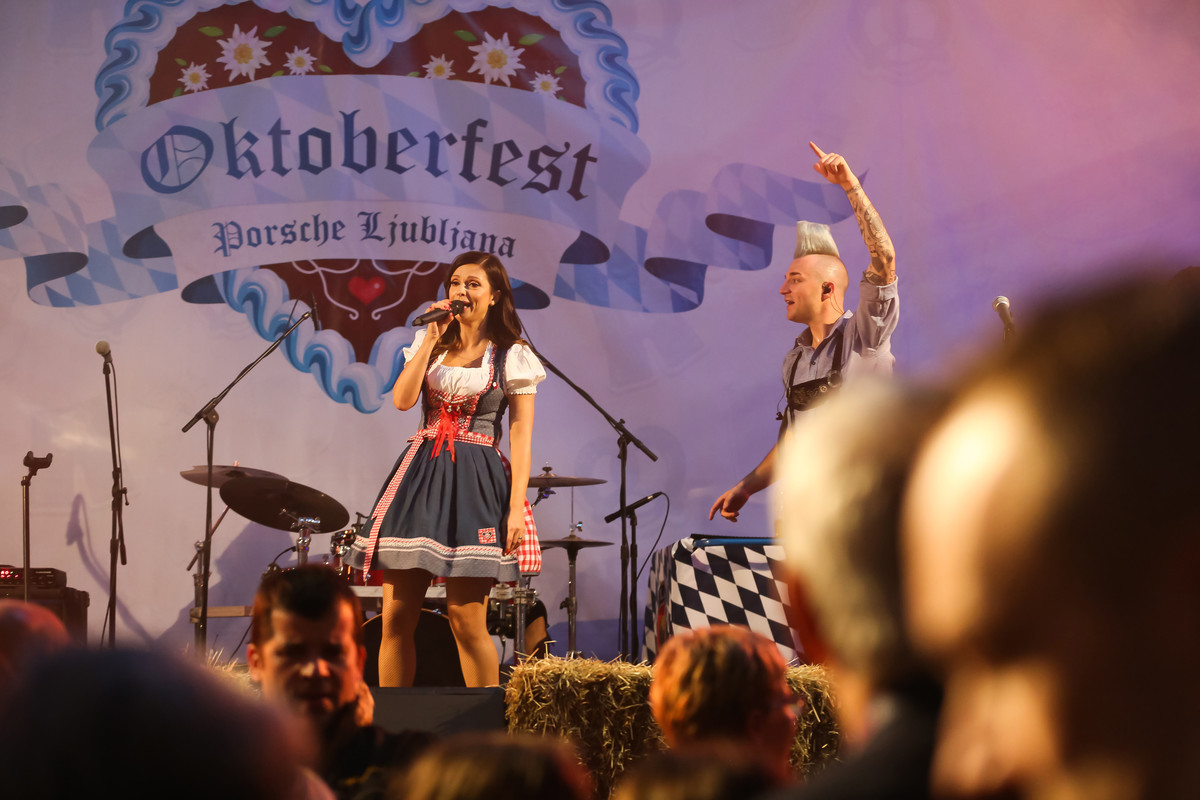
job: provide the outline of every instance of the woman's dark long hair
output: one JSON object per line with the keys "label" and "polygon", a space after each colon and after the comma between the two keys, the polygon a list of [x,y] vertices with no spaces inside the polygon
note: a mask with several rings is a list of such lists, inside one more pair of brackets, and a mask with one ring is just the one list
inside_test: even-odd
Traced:
{"label": "woman's dark long hair", "polygon": [[[479,251],[466,251],[456,257],[445,277],[443,287],[448,296],[451,279],[458,268],[468,264],[478,264],[484,271],[492,290],[498,293],[496,303],[489,308],[484,325],[484,334],[498,349],[505,349],[523,340],[521,336],[521,324],[515,309],[511,284],[506,268],[497,256]],[[458,321],[454,319],[433,349],[433,358],[445,351],[454,349],[461,344],[461,333]]]}

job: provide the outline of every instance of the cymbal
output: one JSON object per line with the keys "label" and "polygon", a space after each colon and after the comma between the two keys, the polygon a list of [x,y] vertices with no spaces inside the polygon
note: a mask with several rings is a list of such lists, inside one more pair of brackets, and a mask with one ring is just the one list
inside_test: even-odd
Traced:
{"label": "cymbal", "polygon": [[[283,475],[264,470],[235,465],[213,465],[213,488],[219,488],[229,481],[245,477],[255,477],[281,479],[285,479]],[[180,471],[180,475],[188,481],[202,485],[207,485],[208,471],[207,465],[198,465],[189,470]]]}
{"label": "cymbal", "polygon": [[604,546],[611,545],[615,543],[601,540],[594,540],[573,536],[569,536],[561,539],[540,540],[541,549],[566,548],[582,548]]}
{"label": "cymbal", "polygon": [[603,479],[581,477],[561,476],[550,473],[545,473],[531,476],[528,483],[528,488],[541,488],[570,487],[601,484],[607,481]]}
{"label": "cymbal", "polygon": [[343,529],[350,518],[348,512],[338,501],[315,489],[280,478],[246,477],[230,481],[219,489],[222,500],[243,517],[268,527],[284,530],[296,530],[296,517],[318,520],[312,530],[319,533],[327,533]]}

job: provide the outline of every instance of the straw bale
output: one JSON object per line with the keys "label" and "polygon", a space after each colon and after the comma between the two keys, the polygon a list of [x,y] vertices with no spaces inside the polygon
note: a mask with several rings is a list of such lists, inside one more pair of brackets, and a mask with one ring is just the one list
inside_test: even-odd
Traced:
{"label": "straw bale", "polygon": [[556,736],[570,741],[578,750],[581,761],[591,772],[595,780],[598,797],[605,798],[627,765],[647,754],[666,748],[661,733],[650,711],[648,694],[652,673],[650,666],[588,659],[567,659],[551,656],[546,658],[526,661],[514,669],[506,688],[506,712],[510,730]]}
{"label": "straw bale", "polygon": [[[627,767],[649,754],[666,749],[662,734],[647,703],[652,674],[651,665],[581,659],[565,659],[552,656],[538,660],[529,660],[515,667],[506,687],[506,715],[510,731],[548,735],[569,740],[578,750],[581,762],[593,773],[599,798],[607,797]],[[799,775],[814,774],[836,758],[839,739],[828,682],[821,667],[808,665],[788,668],[788,682],[804,701],[790,760]]]}

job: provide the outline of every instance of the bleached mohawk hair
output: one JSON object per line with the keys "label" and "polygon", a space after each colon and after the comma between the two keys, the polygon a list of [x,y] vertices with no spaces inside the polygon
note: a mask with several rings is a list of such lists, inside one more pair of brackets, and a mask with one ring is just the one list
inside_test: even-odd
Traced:
{"label": "bleached mohawk hair", "polygon": [[797,239],[794,258],[799,258],[806,255],[817,254],[831,255],[840,259],[840,254],[828,225],[806,221],[797,221]]}

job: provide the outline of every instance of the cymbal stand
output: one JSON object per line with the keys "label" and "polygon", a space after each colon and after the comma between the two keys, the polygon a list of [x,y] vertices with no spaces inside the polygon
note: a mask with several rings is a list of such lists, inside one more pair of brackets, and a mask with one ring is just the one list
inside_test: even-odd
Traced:
{"label": "cymbal stand", "polygon": [[[195,553],[186,568],[189,572],[196,566],[197,570],[193,577],[194,589],[194,607],[201,608],[204,601],[204,580],[201,567],[205,550],[205,541],[196,541],[194,545]],[[208,538],[209,541],[231,508],[226,506],[214,524]],[[194,624],[194,635],[198,642],[202,633],[200,629],[200,621],[198,618]]]}
{"label": "cymbal stand", "polygon": [[[628,515],[621,515],[621,599],[618,618],[618,643],[621,659],[633,662],[637,659],[637,625],[630,625],[629,612],[637,603],[636,586],[630,586],[636,576],[637,566],[636,527],[627,528]],[[559,377],[601,414],[618,435],[618,459],[620,463],[620,479],[619,496],[621,509],[627,508],[626,495],[628,446],[632,443],[654,462],[659,458],[627,428],[623,419],[617,420],[603,408],[585,391],[571,380],[531,344],[531,348],[545,368]],[[526,342],[531,338],[526,334]],[[632,534],[633,542],[628,538]]]}
{"label": "cymbal stand", "polygon": [[[583,656],[576,648],[577,634],[577,613],[578,605],[577,600],[576,561],[580,546],[572,544],[566,546],[568,561],[568,593],[559,607],[567,611],[568,627],[568,649],[567,658],[577,658]],[[582,522],[578,522],[568,527],[570,532],[567,539],[577,538],[577,531],[581,531],[583,526]]]}
{"label": "cymbal stand", "polygon": [[306,319],[310,318],[313,312],[309,310],[303,314],[261,354],[241,371],[222,391],[207,402],[181,429],[186,434],[199,420],[204,420],[207,426],[206,451],[208,473],[206,483],[206,509],[205,532],[200,559],[200,611],[196,629],[195,644],[196,654],[207,661],[207,630],[209,583],[211,575],[211,539],[214,528],[213,519],[213,475],[215,430],[219,417],[215,408],[234,387],[239,382],[264,359],[278,348],[284,340]]}

